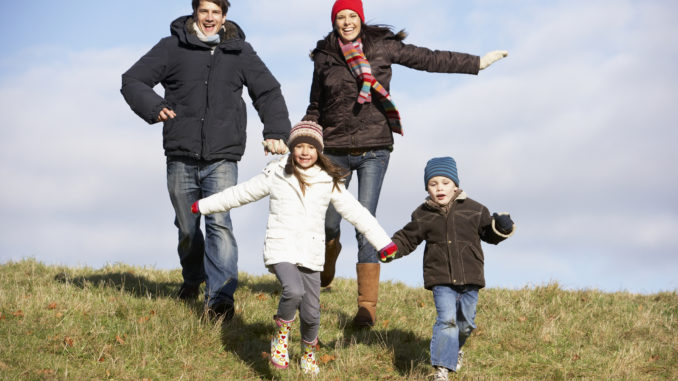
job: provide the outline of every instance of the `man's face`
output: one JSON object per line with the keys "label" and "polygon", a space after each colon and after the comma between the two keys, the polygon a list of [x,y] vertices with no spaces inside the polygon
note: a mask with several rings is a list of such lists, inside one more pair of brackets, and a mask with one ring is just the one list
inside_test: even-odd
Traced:
{"label": "man's face", "polygon": [[219,6],[209,1],[201,1],[196,11],[196,22],[201,31],[207,36],[216,35],[223,25],[226,19],[226,14],[224,14]]}

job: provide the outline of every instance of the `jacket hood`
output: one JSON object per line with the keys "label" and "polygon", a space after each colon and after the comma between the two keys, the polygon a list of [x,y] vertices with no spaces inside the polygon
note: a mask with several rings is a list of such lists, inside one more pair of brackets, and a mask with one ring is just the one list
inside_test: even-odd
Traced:
{"label": "jacket hood", "polygon": [[[193,29],[193,25],[195,22],[192,16],[188,15],[189,16],[182,16],[176,19],[171,23],[170,28],[171,34],[177,37],[182,43],[192,45],[210,48],[210,46],[199,39]],[[221,46],[233,40],[239,40],[244,41],[246,37],[244,31],[234,22],[230,20],[226,20],[222,28],[219,32],[221,39],[219,46]]]}

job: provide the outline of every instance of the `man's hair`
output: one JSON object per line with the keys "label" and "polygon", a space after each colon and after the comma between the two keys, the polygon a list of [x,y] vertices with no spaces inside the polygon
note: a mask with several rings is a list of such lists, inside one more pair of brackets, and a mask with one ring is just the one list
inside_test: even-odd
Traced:
{"label": "man's hair", "polygon": [[229,1],[227,0],[192,0],[192,6],[194,14],[195,14],[201,1],[207,1],[215,4],[221,8],[224,15],[225,14],[226,14],[230,5]]}

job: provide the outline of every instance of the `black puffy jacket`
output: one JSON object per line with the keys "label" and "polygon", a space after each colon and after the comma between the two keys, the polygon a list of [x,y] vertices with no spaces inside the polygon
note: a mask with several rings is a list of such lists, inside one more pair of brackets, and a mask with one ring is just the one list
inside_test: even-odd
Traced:
{"label": "black puffy jacket", "polygon": [[[227,20],[221,33],[221,42],[214,49],[200,40],[193,31],[193,20],[191,16],[183,16],[171,23],[171,36],[162,39],[127,71],[122,76],[122,94],[134,112],[149,123],[155,123],[161,108],[166,107],[176,111],[176,117],[163,123],[163,144],[166,156],[182,156],[205,160],[226,159],[239,161],[245,151],[246,137],[246,106],[242,97],[242,89],[245,85],[264,126],[263,135],[265,139],[287,139],[290,128],[288,112],[279,84],[245,38],[244,34],[237,24]],[[164,99],[152,89],[160,82],[165,90]]]}
{"label": "black puffy jacket", "polygon": [[[361,83],[355,78],[348,66],[336,40],[336,34],[332,32],[317,44],[311,55],[314,62],[314,68],[309,106],[303,119],[315,121],[323,127],[325,147],[339,149],[369,148],[389,146],[393,144],[392,133],[383,107],[376,100],[378,96],[374,96],[372,102],[361,104],[356,103]],[[405,36],[403,32],[395,34],[386,28],[367,25],[366,34],[371,41],[364,49],[373,74],[386,90],[390,92],[390,83],[392,75],[391,64],[398,64],[414,69],[432,72],[477,74],[479,69],[479,56],[462,53],[434,50],[403,43]],[[393,99],[394,103],[398,106],[398,99]]]}

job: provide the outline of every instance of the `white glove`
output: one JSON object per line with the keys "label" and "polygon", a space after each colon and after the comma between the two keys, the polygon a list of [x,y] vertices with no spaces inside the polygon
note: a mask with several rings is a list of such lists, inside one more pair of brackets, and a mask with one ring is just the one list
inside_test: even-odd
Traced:
{"label": "white glove", "polygon": [[479,70],[483,70],[498,60],[507,56],[509,51],[503,50],[496,50],[490,52],[486,54],[480,59]]}
{"label": "white glove", "polygon": [[266,156],[268,153],[275,154],[285,154],[289,152],[288,148],[282,139],[276,140],[271,139],[267,139],[262,142]]}

